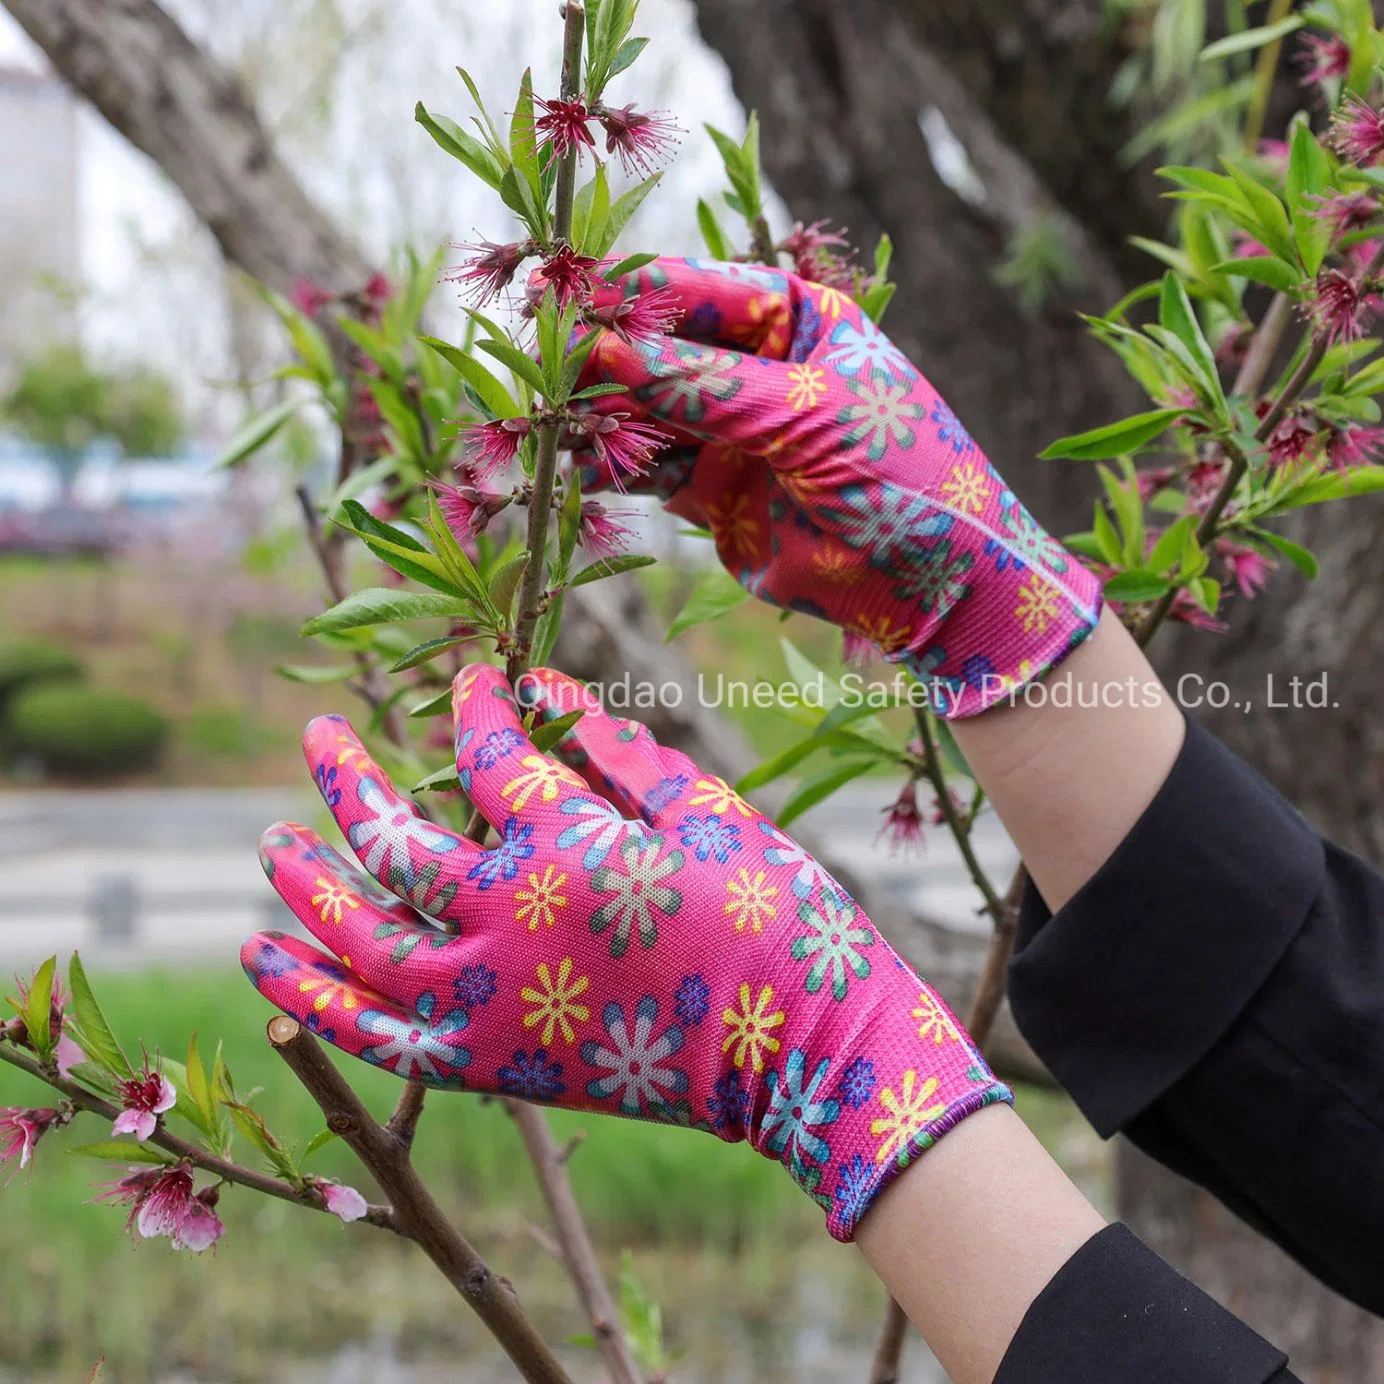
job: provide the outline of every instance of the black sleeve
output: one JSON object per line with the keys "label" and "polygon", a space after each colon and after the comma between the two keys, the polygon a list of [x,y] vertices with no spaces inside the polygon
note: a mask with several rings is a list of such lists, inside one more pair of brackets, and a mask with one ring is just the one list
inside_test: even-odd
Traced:
{"label": "black sleeve", "polygon": [[1025,901],[1009,983],[1013,1011],[1025,1037],[1104,1137],[1121,1130],[1153,1157],[1205,1187],[1333,1288],[1374,1313],[1384,1314],[1384,998],[1384,880],[1358,859],[1322,840],[1284,799],[1209,734],[1190,722],[1187,742],[1160,794],[1108,862],[1055,917],[1032,889]]}
{"label": "black sleeve", "polygon": [[1286,1357],[1162,1261],[1123,1226],[1113,1225],[1091,1238],[1058,1272],[1028,1310],[1000,1366],[993,1384],[1301,1384],[1286,1368]]}

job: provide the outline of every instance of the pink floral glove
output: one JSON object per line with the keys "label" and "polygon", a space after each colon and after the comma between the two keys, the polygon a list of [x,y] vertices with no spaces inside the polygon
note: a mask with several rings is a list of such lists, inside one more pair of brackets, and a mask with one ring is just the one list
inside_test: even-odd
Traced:
{"label": "pink floral glove", "polygon": [[[1035,523],[928,381],[844,293],[788,273],[746,265],[663,258],[621,280],[624,296],[662,303],[674,325],[670,336],[607,330],[588,361],[582,384],[618,383],[630,391],[597,400],[594,409],[673,429],[678,445],[648,478],[674,511],[711,529],[723,564],[753,595],[842,625],[850,642],[867,641],[929,682],[938,714],[950,717],[977,714],[1014,689],[1042,677],[1094,628],[1101,606],[1100,582]],[[582,471],[588,487],[616,482],[608,467],[592,465]]]}
{"label": "pink floral glove", "polygon": [[454,683],[457,759],[462,785],[501,838],[489,851],[427,822],[393,787],[341,717],[318,717],[305,732],[305,754],[334,817],[376,885],[306,827],[277,823],[262,837],[261,859],[275,889],[337,960],[284,933],[258,933],[241,950],[244,969],[265,998],[347,1053],[438,1087],[515,1095],[526,1100],[692,1126],[774,1157],[827,1212],[830,1233],[846,1240],[883,1186],[962,1117],[1009,1096],[937,994],[901,961],[837,884],[809,855],[721,781],[655,741],[641,724],[609,718],[578,683],[542,669],[525,678],[525,696],[545,717],[588,708],[561,745],[565,764],[536,751],[524,732],[513,696],[499,669],[473,664]]}

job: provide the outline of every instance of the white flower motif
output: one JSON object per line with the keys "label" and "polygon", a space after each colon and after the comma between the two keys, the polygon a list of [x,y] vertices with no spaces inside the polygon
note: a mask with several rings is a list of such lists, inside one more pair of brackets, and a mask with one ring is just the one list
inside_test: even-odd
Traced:
{"label": "white flower motif", "polygon": [[801,846],[769,822],[760,820],[759,829],[774,843],[765,849],[764,858],[768,864],[776,866],[796,865],[798,869],[791,883],[793,894],[800,899],[807,899],[817,885],[843,893],[830,874]]}
{"label": "white flower motif", "polygon": [[843,375],[856,376],[863,370],[878,367],[882,373],[891,376],[910,374],[912,367],[894,343],[867,319],[859,327],[848,321],[840,322],[831,333],[830,342],[835,348],[824,359],[829,363],[835,365]]}
{"label": "white flower motif", "polygon": [[686,1093],[690,1081],[685,1071],[658,1065],[683,1048],[683,1030],[672,1024],[654,1039],[653,1032],[658,1006],[653,995],[644,996],[635,1008],[633,1033],[627,1026],[623,1006],[614,1000],[605,1007],[602,1019],[612,1045],[609,1049],[593,1039],[582,1044],[581,1060],[608,1073],[587,1083],[587,1094],[596,1099],[607,1099],[618,1094],[620,1107],[625,1114],[638,1115],[648,1108],[668,1105],[668,1094]]}
{"label": "white flower motif", "polygon": [[469,1018],[463,1009],[452,1009],[434,1024],[430,1018],[435,1002],[434,995],[424,994],[418,1001],[420,1018],[403,1018],[376,1010],[364,1010],[357,1019],[359,1031],[385,1040],[362,1049],[360,1057],[373,1064],[392,1068],[395,1075],[406,1079],[414,1077],[440,1084],[460,1084],[453,1074],[470,1065],[471,1051],[448,1040],[467,1026]]}
{"label": "white flower motif", "polygon": [[434,826],[417,815],[412,806],[368,776],[360,778],[357,790],[358,799],[371,815],[366,819],[350,826],[346,836],[369,873],[392,883],[396,878],[411,887],[416,869],[409,849],[412,844],[425,853],[441,854],[456,850],[459,838]]}
{"label": "white flower motif", "polygon": [[558,849],[566,849],[587,841],[581,865],[591,871],[604,861],[613,847],[628,835],[643,843],[649,834],[644,823],[625,818],[619,808],[610,803],[575,796],[564,801],[558,809],[562,815],[579,819],[574,824],[565,828],[556,839]]}

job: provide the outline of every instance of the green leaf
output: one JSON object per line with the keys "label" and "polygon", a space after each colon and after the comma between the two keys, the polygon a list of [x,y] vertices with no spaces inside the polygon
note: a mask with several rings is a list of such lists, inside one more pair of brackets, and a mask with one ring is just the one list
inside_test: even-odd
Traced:
{"label": "green leaf", "polygon": [[1135,481],[1121,483],[1105,465],[1099,465],[1098,472],[1108,500],[1118,522],[1121,537],[1123,561],[1134,566],[1142,561],[1145,543],[1145,528],[1142,503]]}
{"label": "green leaf", "polygon": [[297,1165],[276,1137],[272,1134],[262,1116],[250,1106],[242,1102],[228,1100],[223,1102],[241,1135],[267,1158],[276,1171],[286,1178],[295,1178],[300,1174]]}
{"label": "green leaf", "polygon": [[598,164],[592,179],[579,190],[574,200],[572,242],[580,250],[586,251],[588,246],[601,244],[609,222],[611,203],[608,178],[604,164]]}
{"label": "green leaf", "polygon": [[278,665],[275,670],[277,674],[287,680],[310,685],[327,685],[347,680],[359,670],[351,666],[319,667],[299,665]]}
{"label": "green leaf", "polygon": [[709,255],[712,259],[720,261],[729,261],[735,258],[735,252],[719,223],[711,206],[704,199],[699,199],[697,206],[697,217],[700,230]]}
{"label": "green leaf", "polygon": [[529,738],[534,747],[541,752],[546,752],[558,744],[575,726],[585,713],[584,709],[578,709],[555,718],[535,725],[529,733]]}
{"label": "green leaf", "polygon": [[577,573],[568,584],[570,589],[574,589],[596,581],[655,564],[656,559],[646,555],[624,554],[595,561]]}
{"label": "green leaf", "polygon": [[81,1031],[80,1045],[88,1058],[103,1070],[121,1079],[133,1078],[134,1073],[95,996],[79,956],[75,951],[69,965],[68,977],[71,994],[71,1013]]}
{"label": "green leaf", "polygon": [[1249,172],[1232,162],[1226,160],[1226,165],[1258,223],[1259,238],[1266,247],[1287,261],[1292,262],[1298,257],[1286,210],[1278,196],[1256,180]]}
{"label": "green leaf", "polygon": [[1196,516],[1188,515],[1179,519],[1160,535],[1147,560],[1147,568],[1158,573],[1180,568],[1189,545],[1189,541],[1194,541],[1197,521]]}
{"label": "green leaf", "polygon": [[647,38],[638,37],[624,41],[618,49],[606,74],[607,81],[624,71],[632,65],[649,42]]}
{"label": "green leaf", "polygon": [[760,764],[740,779],[735,786],[737,792],[746,795],[763,786],[776,780],[816,753],[838,746],[844,742],[842,737],[832,735],[826,736],[815,733]]}
{"label": "green leaf", "polygon": [[1310,478],[1275,504],[1271,512],[1280,512],[1309,505],[1334,501],[1377,492],[1384,489],[1384,466],[1364,466],[1345,471],[1331,471]]}
{"label": "green leaf", "polygon": [[167,1166],[177,1161],[174,1156],[151,1144],[124,1140],[106,1140],[75,1146],[69,1149],[69,1153],[117,1163]]}
{"label": "green leaf", "polygon": [[538,142],[534,124],[534,108],[531,70],[526,69],[522,78],[511,121],[509,136],[509,150],[513,168],[517,176],[526,181],[532,191],[536,205],[542,206],[545,201],[539,164]]}
{"label": "green leaf", "polygon": [[827,768],[799,785],[784,803],[776,815],[778,825],[785,828],[804,813],[833,794],[852,780],[869,771],[878,761],[870,758],[849,761]]}
{"label": "green leaf", "polygon": [[261,450],[283,427],[298,410],[301,404],[299,400],[288,400],[252,419],[241,428],[214,462],[214,468],[224,469],[236,466]]}
{"label": "green leaf", "polygon": [[732,577],[720,567],[708,567],[698,575],[684,605],[670,625],[665,637],[665,644],[694,626],[719,618],[749,599],[749,593]]}
{"label": "green leaf", "polygon": [[1130,417],[1120,422],[1058,440],[1040,454],[1040,459],[1101,460],[1137,452],[1163,433],[1174,420],[1183,414],[1184,410],[1164,408]]}
{"label": "green leaf", "polygon": [[51,1003],[57,956],[52,956],[43,962],[37,969],[29,987],[23,1017],[29,1041],[41,1060],[46,1062],[55,1048],[58,1035],[51,1031]]}
{"label": "green leaf", "polygon": [[333,1130],[325,1128],[315,1134],[304,1147],[300,1162],[305,1164],[306,1160],[339,1137]]}
{"label": "green leaf", "polygon": [[1101,557],[1109,566],[1117,566],[1123,561],[1123,550],[1120,536],[1103,505],[1097,501],[1094,512],[1093,533]]}
{"label": "green leaf", "polygon": [[499,187],[506,168],[491,150],[485,147],[449,118],[430,114],[421,101],[415,105],[415,119],[444,151],[461,162],[495,190]]}
{"label": "green leaf", "polygon": [[596,398],[619,394],[625,394],[629,392],[629,386],[621,384],[601,384],[588,387],[570,396],[570,400],[580,400]]}
{"label": "green leaf", "polygon": [[526,550],[511,558],[497,569],[491,579],[489,593],[492,604],[507,622],[510,618],[515,596],[530,561],[530,553]]}
{"label": "green leaf", "polygon": [[1303,26],[1306,21],[1302,15],[1293,15],[1273,24],[1244,30],[1229,35],[1207,46],[1200,54],[1200,62],[1208,62],[1222,60],[1237,54],[1254,50],[1279,40]]}
{"label": "green leaf", "polygon": [[626,275],[655,261],[659,256],[654,252],[639,252],[626,257],[603,273],[603,277],[610,282],[614,282]]}
{"label": "green leaf", "polygon": [[632,217],[652,190],[658,185],[663,175],[661,171],[631,188],[615,201],[611,209],[610,215],[598,252],[594,249],[591,253],[604,257],[614,245]]}
{"label": "green leaf", "polygon": [[1248,256],[1219,262],[1214,266],[1215,270],[1269,285],[1279,291],[1291,292],[1300,287],[1304,280],[1300,270],[1276,257],[1268,256]]}
{"label": "green leaf", "polygon": [[1308,277],[1315,278],[1331,246],[1332,229],[1328,220],[1321,215],[1321,198],[1331,186],[1331,164],[1307,120],[1303,116],[1294,122],[1286,190],[1295,241]]}
{"label": "green leaf", "polygon": [[1104,592],[1106,599],[1127,603],[1140,603],[1158,599],[1167,594],[1171,587],[1171,582],[1148,569],[1133,568],[1117,574],[1105,584]]}
{"label": "green leaf", "polygon": [[427,791],[461,791],[461,786],[456,765],[452,764],[433,772],[417,782],[409,791],[412,795]]}
{"label": "green leaf", "polygon": [[435,695],[412,707],[407,713],[410,718],[424,718],[450,712],[452,702],[450,685]]}
{"label": "green leaf", "polygon": [[338,526],[360,538],[375,555],[402,574],[449,595],[455,594],[458,585],[441,559],[411,535],[377,518],[356,501],[349,499],[341,506],[350,524],[337,519]]}
{"label": "green leaf", "polygon": [[449,648],[468,642],[473,636],[447,636],[423,642],[411,649],[389,667],[388,672],[394,674],[419,666],[430,661]]}
{"label": "green leaf", "polygon": [[1222,419],[1228,417],[1225,399],[1214,354],[1205,336],[1182,281],[1175,272],[1170,271],[1164,276],[1160,298],[1160,325],[1169,330],[1185,345],[1197,367],[1205,392]]}
{"label": "green leaf", "polygon": [[215,1128],[217,1121],[217,1112],[195,1033],[190,1038],[185,1070],[188,1095],[199,1110],[209,1131]]}
{"label": "green leaf", "polygon": [[533,663],[540,666],[547,663],[555,646],[560,632],[562,613],[565,599],[562,593],[558,593],[550,602],[547,608],[540,617],[535,632],[533,648]]}
{"label": "green leaf", "polygon": [[475,393],[494,418],[503,419],[523,415],[521,408],[501,382],[473,357],[458,348],[431,336],[424,335],[417,338],[453,366]]}
{"label": "green leaf", "polygon": [[540,395],[545,394],[546,386],[539,365],[526,353],[507,341],[484,340],[477,343],[478,347],[499,360],[519,378],[525,381]]}
{"label": "green leaf", "polygon": [[1307,548],[1279,534],[1267,530],[1253,529],[1252,534],[1255,539],[1267,545],[1289,561],[1310,580],[1315,580],[1319,574],[1319,562],[1315,555]]}
{"label": "green leaf", "polygon": [[437,617],[466,618],[472,614],[469,607],[459,598],[431,592],[410,592],[384,588],[366,588],[352,594],[327,611],[309,620],[302,629],[304,637],[324,632],[356,628],[394,621]]}

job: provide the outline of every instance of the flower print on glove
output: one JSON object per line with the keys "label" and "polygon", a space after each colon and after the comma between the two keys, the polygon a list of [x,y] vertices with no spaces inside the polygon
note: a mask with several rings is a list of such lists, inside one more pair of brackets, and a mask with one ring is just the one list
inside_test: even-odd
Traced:
{"label": "flower print on glove", "polygon": [[[629,392],[593,400],[592,409],[655,425],[674,436],[677,446],[658,460],[644,482],[676,513],[711,530],[723,564],[752,593],[778,606],[815,615],[844,627],[849,648],[873,645],[892,661],[903,661],[928,683],[939,715],[974,715],[1052,668],[1093,629],[1100,610],[1100,582],[1034,522],[933,387],[846,294],[788,273],[747,265],[662,258],[621,280],[624,295],[658,293],[675,313],[674,335],[637,338],[605,331],[586,364],[581,384],[624,384]],[[621,482],[608,466],[583,465],[587,488]]]}
{"label": "flower print on glove", "polygon": [[749,1144],[780,1163],[827,1212],[830,1232],[845,1240],[886,1182],[962,1117],[1009,1096],[940,999],[902,962],[830,875],[724,782],[656,742],[641,724],[607,717],[581,685],[554,671],[537,669],[522,681],[523,701],[543,718],[585,711],[552,758],[537,751],[524,732],[519,706],[499,669],[475,664],[458,675],[453,694],[460,781],[499,836],[491,850],[429,823],[393,787],[343,719],[322,716],[307,728],[304,751],[343,833],[370,874],[363,873],[305,827],[278,823],[262,838],[261,857],[274,887],[329,954],[281,933],[258,933],[241,950],[245,972],[267,999],[349,1054],[437,1087],[507,1094],[538,1102],[686,1125]]}

